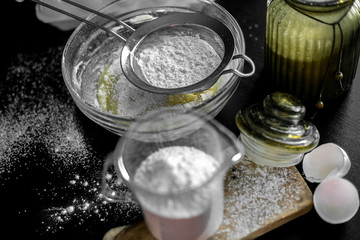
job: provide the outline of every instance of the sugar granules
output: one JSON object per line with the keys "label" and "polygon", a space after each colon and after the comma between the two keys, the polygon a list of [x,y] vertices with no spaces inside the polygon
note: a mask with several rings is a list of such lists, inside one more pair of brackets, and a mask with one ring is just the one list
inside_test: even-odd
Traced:
{"label": "sugar granules", "polygon": [[[67,91],[61,75],[61,60],[62,46],[34,54],[20,54],[15,57],[4,82],[0,82],[0,188],[7,197],[0,201],[10,207],[2,213],[4,218],[17,219],[18,224],[24,223],[27,235],[55,239],[69,229],[74,230],[73,236],[78,235],[85,236],[95,229],[104,228],[103,232],[91,233],[100,237],[111,227],[131,223],[141,217],[140,208],[131,195],[128,188],[122,184],[116,186],[124,197],[124,201],[115,203],[107,201],[101,194],[102,172],[103,162],[108,151],[93,144],[95,141],[86,134],[81,116]],[[110,146],[114,146],[113,139],[107,139]],[[6,230],[16,226],[4,225]],[[110,173],[109,178],[116,176]]]}
{"label": "sugar granules", "polygon": [[225,209],[223,222],[215,235],[212,239],[241,239],[256,231],[270,223],[277,220],[282,214],[290,212],[296,209],[297,205],[302,199],[302,193],[304,190],[304,185],[299,184],[296,175],[297,170],[292,168],[280,168],[256,165],[246,159],[232,168],[227,175],[225,182],[225,190],[224,207]]}

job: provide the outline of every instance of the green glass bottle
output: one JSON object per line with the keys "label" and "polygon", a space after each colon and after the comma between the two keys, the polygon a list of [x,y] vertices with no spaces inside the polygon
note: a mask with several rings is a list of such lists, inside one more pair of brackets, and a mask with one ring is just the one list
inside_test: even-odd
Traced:
{"label": "green glass bottle", "polygon": [[266,30],[265,71],[271,80],[271,84],[276,90],[291,93],[304,101],[306,105],[315,104],[320,108],[323,102],[338,96],[348,90],[355,76],[359,58],[360,48],[360,0],[273,0],[268,2]]}

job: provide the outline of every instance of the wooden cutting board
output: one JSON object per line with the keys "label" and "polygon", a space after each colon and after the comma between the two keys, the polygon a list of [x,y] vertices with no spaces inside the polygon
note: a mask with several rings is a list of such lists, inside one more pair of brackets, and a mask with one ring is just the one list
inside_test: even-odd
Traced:
{"label": "wooden cutting board", "polygon": [[[231,168],[225,177],[224,196],[224,216],[222,224],[211,240],[224,240],[253,239],[262,235],[308,212],[312,207],[312,193],[305,182],[301,175],[295,167],[279,168],[256,165],[248,160],[244,160]],[[123,226],[112,229],[104,236],[104,240],[128,240],[132,239],[147,240],[154,240],[147,228],[144,222],[139,224],[130,226]]]}

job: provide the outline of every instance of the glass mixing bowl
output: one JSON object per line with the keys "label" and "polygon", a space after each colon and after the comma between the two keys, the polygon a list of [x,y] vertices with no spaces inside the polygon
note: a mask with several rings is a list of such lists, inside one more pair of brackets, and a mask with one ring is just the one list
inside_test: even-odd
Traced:
{"label": "glass mixing bowl", "polygon": [[[192,102],[183,101],[189,96],[175,97],[175,103],[173,96],[145,92],[132,86],[123,75],[119,62],[122,47],[124,43],[114,36],[87,24],[82,23],[75,30],[66,44],[62,59],[62,72],[67,87],[75,103],[84,114],[92,120],[115,134],[122,135],[136,119],[155,110],[180,106],[185,109],[202,111],[211,117],[215,116],[225,105],[237,88],[240,78],[232,73],[222,75],[216,85],[216,90],[190,97],[197,99]],[[235,42],[234,56],[240,54],[245,54],[245,44],[243,34],[240,27],[234,18],[223,8],[212,1],[196,0],[184,0],[180,1],[164,0],[122,0],[113,2],[100,10],[106,14],[121,19],[136,29],[143,24],[165,15],[180,12],[199,12],[217,19],[224,23],[230,30],[233,35]],[[98,16],[91,15],[88,20],[109,28],[126,38],[131,33],[126,29]],[[226,69],[232,69],[243,70],[244,59],[232,59]],[[115,86],[115,82],[123,82]]]}

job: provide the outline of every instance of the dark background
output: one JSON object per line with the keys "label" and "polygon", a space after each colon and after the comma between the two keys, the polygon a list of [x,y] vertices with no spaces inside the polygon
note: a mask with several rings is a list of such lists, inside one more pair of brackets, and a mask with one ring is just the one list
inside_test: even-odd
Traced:
{"label": "dark background", "polygon": [[[0,121],[2,144],[8,144],[11,148],[0,147],[0,151],[13,151],[14,154],[6,152],[0,154],[0,163],[12,161],[11,167],[0,169],[0,196],[1,212],[0,239],[7,239],[10,234],[15,239],[29,238],[44,239],[101,239],[105,232],[111,228],[140,221],[141,217],[138,206],[132,202],[124,204],[113,203],[108,205],[100,203],[88,186],[93,184],[97,191],[103,162],[107,154],[114,149],[118,137],[108,132],[86,118],[75,106],[63,83],[61,72],[61,57],[62,51],[71,32],[63,32],[38,20],[35,15],[34,4],[28,0],[20,4],[13,0],[2,1],[2,40],[0,82]],[[236,18],[242,29],[246,40],[246,53],[256,64],[256,73],[253,77],[242,80],[235,94],[216,118],[232,131],[238,134],[234,119],[237,111],[249,104],[259,102],[267,94],[266,77],[263,73],[263,66],[266,0],[223,0],[218,2]],[[344,148],[352,162],[352,167],[346,176],[359,190],[360,184],[360,141],[357,137],[360,133],[360,68],[358,68],[357,75],[349,92],[331,102],[311,120],[317,127],[321,136],[321,143],[333,142]],[[337,225],[328,224],[321,220],[314,210],[264,235],[259,239],[360,239],[360,216],[359,212],[350,222]],[[68,159],[75,161],[75,158],[86,158],[86,165],[73,163],[68,169],[63,170],[61,164],[55,164],[57,157],[47,152],[46,137],[53,135],[49,130],[57,127],[50,124],[60,124],[62,117],[76,123],[76,129],[80,132],[85,143],[91,150],[76,156],[69,154]],[[31,119],[23,120],[23,116],[35,116],[25,112],[38,110],[31,108],[32,104],[42,109],[50,109],[48,113],[39,112],[45,116],[41,127],[36,126],[32,128],[29,123]],[[71,215],[61,215],[66,206],[81,205],[85,208],[87,201],[101,206],[90,211],[77,212]],[[7,143],[3,141],[17,139],[6,134],[15,134],[11,120],[20,127],[22,121],[29,124],[18,141]],[[47,98],[43,96],[51,95],[51,104],[60,102],[60,107],[56,105],[49,106],[41,101]],[[317,185],[308,183],[313,191]],[[86,197],[80,199],[76,197],[82,194]],[[55,221],[56,214],[61,217]],[[302,173],[300,164],[297,169]],[[52,118],[52,113],[57,114]]]}

